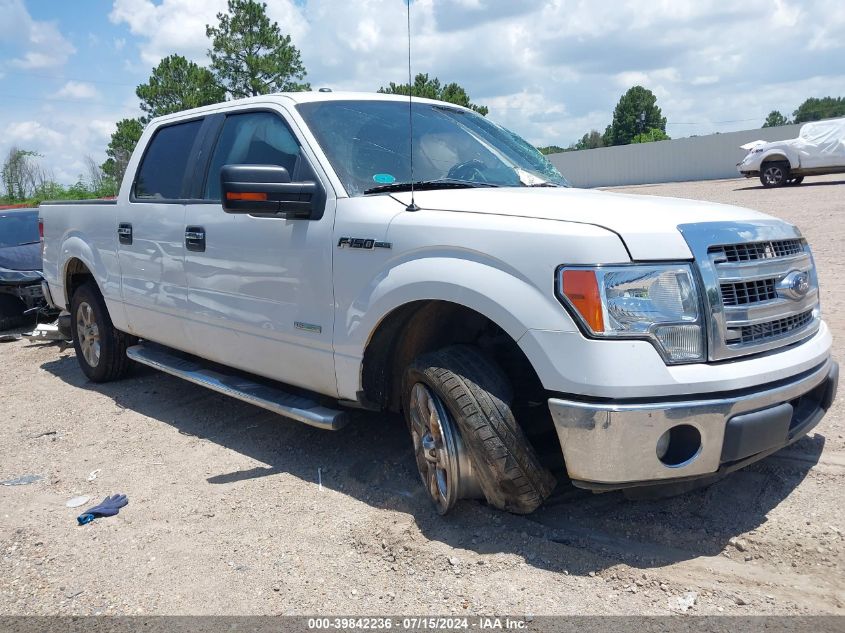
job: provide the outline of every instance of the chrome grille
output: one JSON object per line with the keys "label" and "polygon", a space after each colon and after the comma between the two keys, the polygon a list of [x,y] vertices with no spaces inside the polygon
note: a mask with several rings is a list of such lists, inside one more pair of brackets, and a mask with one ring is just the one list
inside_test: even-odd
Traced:
{"label": "chrome grille", "polygon": [[775,220],[763,220],[750,223],[704,223],[678,226],[695,257],[705,290],[705,305],[708,316],[708,359],[721,360],[763,352],[800,341],[813,334],[820,327],[817,278],[808,246],[794,227]]}
{"label": "chrome grille", "polygon": [[776,284],[777,279],[772,278],[747,282],[725,283],[721,284],[720,286],[723,305],[728,306],[742,305],[777,299]]}
{"label": "chrome grille", "polygon": [[803,251],[803,242],[799,239],[788,239],[784,240],[767,241],[716,246],[709,249],[711,253],[722,253],[723,261],[730,262],[737,262],[786,257],[798,254]]}
{"label": "chrome grille", "polygon": [[813,317],[813,311],[809,310],[800,314],[787,317],[755,325],[745,326],[741,328],[740,343],[747,344],[782,336],[796,330],[802,328],[812,321]]}

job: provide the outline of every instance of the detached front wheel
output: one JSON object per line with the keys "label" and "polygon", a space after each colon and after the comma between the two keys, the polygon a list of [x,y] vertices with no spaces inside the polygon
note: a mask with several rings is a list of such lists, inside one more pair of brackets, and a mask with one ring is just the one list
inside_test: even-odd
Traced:
{"label": "detached front wheel", "polygon": [[413,441],[417,466],[425,488],[440,514],[445,514],[461,499],[484,498],[493,506],[510,512],[525,514],[532,512],[550,495],[556,480],[540,463],[533,449],[514,418],[510,405],[512,394],[510,383],[500,368],[476,347],[456,345],[419,356],[406,370],[403,391],[403,406]]}
{"label": "detached front wheel", "polygon": [[124,377],[130,366],[130,361],[126,355],[126,349],[135,343],[136,338],[115,328],[110,318],[103,298],[93,281],[88,281],[79,286],[75,291],[71,300],[71,334],[78,361],[83,372],[92,382],[106,382]]}

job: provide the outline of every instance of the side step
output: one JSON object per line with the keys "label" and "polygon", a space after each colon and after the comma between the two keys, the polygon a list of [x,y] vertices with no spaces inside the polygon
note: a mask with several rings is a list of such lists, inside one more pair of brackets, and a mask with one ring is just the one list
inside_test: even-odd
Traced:
{"label": "side step", "polygon": [[190,360],[169,352],[164,348],[136,345],[127,349],[127,356],[137,362],[175,376],[303,423],[326,430],[338,430],[347,424],[349,417],[347,413],[325,407],[310,398],[289,393],[277,388],[253,381],[243,376],[224,374],[206,367],[198,361]]}

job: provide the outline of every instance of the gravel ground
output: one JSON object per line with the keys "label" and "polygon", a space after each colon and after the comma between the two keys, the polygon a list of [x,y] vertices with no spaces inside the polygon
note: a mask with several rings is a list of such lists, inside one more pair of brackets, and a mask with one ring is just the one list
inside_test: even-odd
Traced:
{"label": "gravel ground", "polygon": [[[3,396],[0,405],[0,481],[27,474],[43,475],[43,481],[21,486],[0,486],[0,614],[579,614],[844,614],[842,489],[845,481],[845,413],[841,397],[813,435],[711,487],[667,500],[633,502],[616,493],[594,495],[562,485],[543,509],[528,517],[510,516],[469,501],[447,518],[438,517],[423,497],[402,422],[385,416],[361,415],[346,430],[332,434],[302,426],[154,371],[138,368],[127,380],[101,386],[86,382],[70,348],[20,341],[0,345]],[[820,273],[825,317],[836,335],[835,355],[842,363],[845,297],[845,221],[845,180],[834,178],[811,178],[802,187],[764,190],[755,181],[733,180],[634,187],[620,190],[641,194],[705,199],[756,208],[798,224],[812,243]],[[96,501],[115,491],[128,494],[131,503],[116,516],[79,528],[66,500],[82,494]]]}

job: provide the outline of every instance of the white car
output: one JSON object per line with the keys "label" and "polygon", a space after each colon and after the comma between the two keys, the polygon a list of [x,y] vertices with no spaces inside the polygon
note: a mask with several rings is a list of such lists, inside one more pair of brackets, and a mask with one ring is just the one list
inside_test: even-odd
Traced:
{"label": "white car", "polygon": [[447,103],[379,94],[305,92],[262,96],[187,111],[152,120],[134,151],[116,201],[42,204],[44,271],[48,301],[72,314],[74,343],[81,369],[94,383],[121,378],[134,360],[311,425],[334,431],[349,421],[348,407],[405,413],[422,482],[439,512],[447,512],[459,499],[479,497],[504,510],[530,513],[551,493],[556,481],[549,467],[560,466],[576,485],[595,490],[709,482],[798,440],[817,424],[833,401],[839,373],[830,353],[831,333],[821,318],[817,278],[809,246],[795,226],[751,210],[709,203],[573,189],[535,147],[476,113]]}
{"label": "white car", "polygon": [[738,172],[749,178],[758,176],[764,187],[776,187],[786,185],[800,185],[805,176],[838,173],[845,173],[845,118],[807,123],[801,127],[798,138],[774,142],[756,141],[740,147],[749,151],[746,157],[737,166]]}

